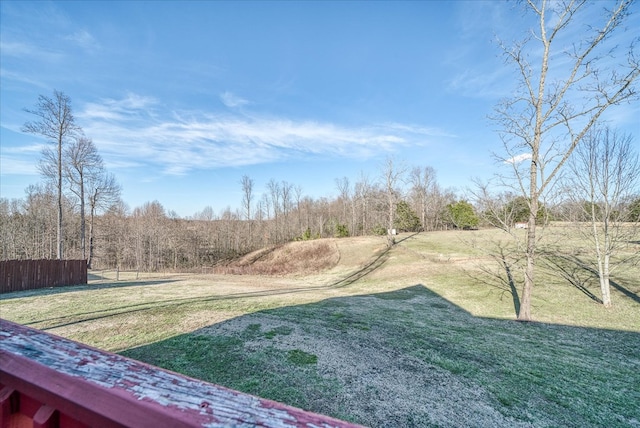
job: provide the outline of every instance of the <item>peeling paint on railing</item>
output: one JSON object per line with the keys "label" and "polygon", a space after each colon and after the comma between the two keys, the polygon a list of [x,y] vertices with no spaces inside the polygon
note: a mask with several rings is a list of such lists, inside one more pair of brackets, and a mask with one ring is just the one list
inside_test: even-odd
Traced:
{"label": "peeling paint on railing", "polygon": [[74,418],[82,423],[92,426],[129,426],[158,428],[170,426],[199,427],[355,427],[355,425],[235,391],[221,386],[194,379],[72,341],[0,319],[0,383]]}

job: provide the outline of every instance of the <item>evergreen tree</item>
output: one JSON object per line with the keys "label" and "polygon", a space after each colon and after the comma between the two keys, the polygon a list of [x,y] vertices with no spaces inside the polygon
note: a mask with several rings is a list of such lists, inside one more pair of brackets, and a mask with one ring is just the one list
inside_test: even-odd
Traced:
{"label": "evergreen tree", "polygon": [[420,220],[414,210],[410,207],[408,203],[404,201],[399,201],[396,207],[396,214],[394,226],[399,231],[415,232],[419,231],[422,227]]}
{"label": "evergreen tree", "polygon": [[450,204],[447,206],[447,210],[449,218],[454,227],[460,229],[470,229],[477,228],[479,223],[479,219],[475,212],[474,207],[468,202],[463,200],[454,204]]}

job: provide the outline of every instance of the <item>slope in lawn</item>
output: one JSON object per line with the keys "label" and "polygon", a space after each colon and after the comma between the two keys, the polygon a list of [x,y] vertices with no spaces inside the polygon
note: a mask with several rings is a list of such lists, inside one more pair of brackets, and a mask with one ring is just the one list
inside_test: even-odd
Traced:
{"label": "slope in lawn", "polygon": [[640,420],[640,334],[636,333],[489,319],[474,317],[421,285],[390,292],[329,299],[314,303],[257,312],[163,341],[123,352],[128,356],[243,391],[374,427],[445,426],[475,426],[498,427],[527,426],[635,426]]}
{"label": "slope in lawn", "polygon": [[332,268],[338,263],[340,256],[338,248],[334,241],[329,239],[308,241],[292,242],[282,245],[269,247],[252,252],[217,268],[215,273],[228,274],[261,275],[305,275],[315,273]]}

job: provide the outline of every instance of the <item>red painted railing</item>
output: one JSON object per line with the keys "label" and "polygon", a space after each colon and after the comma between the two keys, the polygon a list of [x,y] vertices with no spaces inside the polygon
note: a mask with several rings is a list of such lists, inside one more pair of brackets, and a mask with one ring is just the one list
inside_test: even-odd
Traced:
{"label": "red painted railing", "polygon": [[268,400],[245,394],[175,373],[4,320],[0,320],[0,427],[76,428],[93,427],[147,427],[152,428],[185,427],[356,427],[351,424]]}

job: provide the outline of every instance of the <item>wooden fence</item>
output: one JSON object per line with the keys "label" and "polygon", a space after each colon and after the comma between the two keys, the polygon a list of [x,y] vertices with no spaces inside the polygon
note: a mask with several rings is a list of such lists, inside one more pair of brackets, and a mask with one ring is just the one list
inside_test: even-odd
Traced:
{"label": "wooden fence", "polygon": [[295,428],[356,428],[356,425],[208,383],[100,350],[66,339],[0,319],[0,427],[99,428],[158,428],[162,427],[185,428],[207,427],[212,428],[232,427]]}
{"label": "wooden fence", "polygon": [[41,288],[65,286],[70,285],[87,284],[87,265],[86,260],[53,260],[44,259],[40,260],[14,260],[0,261],[0,293],[19,291]]}

